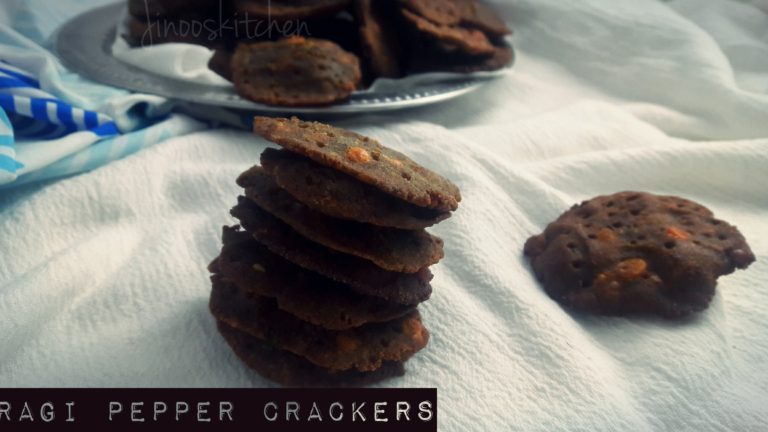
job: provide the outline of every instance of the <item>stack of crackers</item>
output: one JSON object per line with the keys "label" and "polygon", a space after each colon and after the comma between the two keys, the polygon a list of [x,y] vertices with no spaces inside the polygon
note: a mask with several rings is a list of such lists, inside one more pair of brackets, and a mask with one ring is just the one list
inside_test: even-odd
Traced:
{"label": "stack of crackers", "polygon": [[461,73],[498,70],[511,63],[514,54],[504,38],[512,32],[491,8],[478,0],[153,0],[128,0],[130,14],[127,38],[133,45],[144,46],[169,42],[181,42],[204,45],[216,51],[208,67],[232,82],[241,96],[265,104],[283,106],[311,106],[332,104],[346,99],[356,90],[366,87],[379,77],[398,78],[414,73],[444,71]]}
{"label": "stack of crackers", "polygon": [[432,274],[428,268],[443,258],[443,241],[424,230],[450,216],[462,198],[455,184],[368,137],[320,123],[258,117],[254,120],[254,132],[284,147],[279,150],[268,148],[261,154],[261,164],[242,173],[236,181],[246,191],[231,212],[240,222],[240,226],[224,227],[222,252],[211,264],[213,288],[209,305],[221,332],[238,356],[260,374],[284,385],[360,385],[403,374],[403,362],[427,345],[429,337],[416,306],[430,297]]}

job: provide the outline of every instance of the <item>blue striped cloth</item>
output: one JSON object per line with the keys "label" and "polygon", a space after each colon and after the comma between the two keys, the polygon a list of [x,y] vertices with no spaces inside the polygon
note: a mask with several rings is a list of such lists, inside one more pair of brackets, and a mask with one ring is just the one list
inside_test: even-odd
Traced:
{"label": "blue striped cloth", "polygon": [[4,110],[14,127],[15,136],[21,138],[46,139],[56,139],[74,132],[88,130],[101,137],[112,136],[119,133],[116,125],[112,119],[102,114],[74,107],[67,103],[40,89],[40,83],[32,76],[0,59],[0,107]]}
{"label": "blue striped cloth", "polygon": [[127,92],[91,82],[67,71],[49,51],[50,35],[57,25],[89,6],[104,4],[103,0],[78,1],[72,0],[26,0],[22,2],[3,2],[0,6],[0,188],[75,174],[93,169],[171,137],[203,129],[205,125],[184,116],[168,114],[168,101],[154,96],[131,95]]}
{"label": "blue striped cloth", "polygon": [[14,142],[14,134],[12,125],[4,110],[0,110],[0,184],[7,183],[16,179],[15,173],[24,166],[16,160],[16,156]]}

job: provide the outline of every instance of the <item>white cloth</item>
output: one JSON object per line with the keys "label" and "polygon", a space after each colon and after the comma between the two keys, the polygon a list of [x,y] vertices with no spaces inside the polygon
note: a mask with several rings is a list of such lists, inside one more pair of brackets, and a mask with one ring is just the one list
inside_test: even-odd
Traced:
{"label": "white cloth", "polygon": [[[461,99],[443,105],[394,115],[353,118],[339,123],[375,137],[458,183],[464,198],[456,215],[431,230],[446,241],[446,258],[434,268],[434,295],[420,309],[432,336],[428,347],[408,362],[406,375],[383,385],[438,387],[440,431],[766,430],[768,426],[768,323],[764,306],[768,303],[768,107],[766,58],[755,56],[768,50],[768,15],[745,3],[684,0],[667,3],[599,1],[519,0],[501,5],[514,28],[519,57],[515,73]],[[10,191],[0,196],[0,312],[0,382],[8,386],[270,386],[238,361],[220,337],[205,304],[210,288],[205,266],[219,251],[221,226],[235,222],[227,213],[240,192],[234,177],[256,162],[266,143],[244,132],[207,131],[166,142],[91,173],[45,186]],[[721,278],[713,304],[706,311],[681,324],[642,318],[600,318],[568,313],[545,295],[522,256],[522,243],[575,202],[619,190],[639,190],[680,195],[700,202],[743,231],[758,259],[749,269]]]}
{"label": "white cloth", "polygon": [[[214,54],[214,50],[198,45],[179,43],[169,43],[154,45],[142,39],[142,46],[134,48],[127,43],[123,35],[129,34],[123,23],[118,22],[116,36],[111,48],[112,55],[120,61],[164,77],[176,78],[190,82],[222,87],[231,87],[232,83],[211,70],[207,65]],[[145,39],[150,42],[149,37]]]}

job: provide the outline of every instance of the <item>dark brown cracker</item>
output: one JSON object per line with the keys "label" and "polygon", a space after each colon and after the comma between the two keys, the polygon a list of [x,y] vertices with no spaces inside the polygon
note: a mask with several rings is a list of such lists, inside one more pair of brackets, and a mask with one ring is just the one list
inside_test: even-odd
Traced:
{"label": "dark brown cracker", "polygon": [[358,59],[355,55],[345,51],[333,42],[316,39],[307,39],[300,37],[293,37],[274,42],[239,43],[231,60],[232,80],[239,94],[244,97],[264,104],[286,106],[298,106],[327,105],[347,98],[357,87],[361,80],[361,73]]}
{"label": "dark brown cracker", "polygon": [[463,26],[477,28],[496,38],[502,37],[512,32],[499,17],[495,10],[482,2],[470,0],[401,0],[400,2],[405,8],[435,24],[446,26]]}
{"label": "dark brown cracker", "polygon": [[399,43],[397,36],[397,24],[395,3],[391,1],[357,0],[355,4],[355,11],[359,26],[361,44],[370,70],[375,77],[397,78],[402,76]]}
{"label": "dark brown cracker", "polygon": [[261,375],[284,386],[293,387],[355,387],[369,385],[387,379],[404,375],[404,368],[402,362],[385,362],[378,370],[371,372],[361,372],[355,369],[333,372],[315,365],[305,359],[286,351],[277,348],[244,332],[238,330],[220,321],[217,321],[218,330],[235,353],[244,363]]}
{"label": "dark brown cracker", "polygon": [[[360,55],[360,48],[357,23],[348,16],[341,14],[337,16],[308,20],[304,19],[289,23],[274,22],[276,20],[256,19],[250,19],[246,21],[242,15],[235,25],[235,33],[239,42],[277,41],[290,37],[297,36],[333,42],[345,50],[356,55]],[[273,28],[268,27],[272,22]]]}
{"label": "dark brown cracker", "polygon": [[254,117],[254,132],[276,143],[293,152],[306,156],[318,163],[343,172],[394,196],[416,205],[441,211],[451,211],[456,209],[461,198],[459,190],[453,183],[439,175],[419,165],[401,153],[381,145],[375,140],[347,130],[316,122],[306,122],[295,119]]}
{"label": "dark brown cracker", "polygon": [[419,32],[419,33],[439,42],[446,50],[467,55],[491,55],[494,51],[494,46],[490,39],[481,31],[472,29],[435,24],[405,9],[402,12],[406,22]]}
{"label": "dark brown cracker", "polygon": [[250,20],[258,19],[279,21],[280,22],[288,20],[302,20],[322,18],[332,15],[345,9],[350,5],[350,0],[235,0],[235,8],[238,13]]}
{"label": "dark brown cracker", "polygon": [[321,367],[334,371],[353,369],[366,372],[377,370],[386,361],[404,361],[426,346],[430,333],[423,327],[418,311],[414,310],[403,316],[388,322],[371,324],[345,331],[334,331],[315,326],[280,310],[273,299],[255,296],[241,290],[235,285],[225,281],[220,276],[212,275],[213,287],[209,305],[213,316],[234,328],[266,341],[281,349],[300,356]]}
{"label": "dark brown cracker", "polygon": [[511,64],[514,58],[514,53],[509,46],[503,44],[494,47],[494,51],[492,55],[482,58],[469,58],[450,60],[445,62],[440,66],[438,66],[439,70],[463,73],[468,73],[486,71],[493,71],[501,69]]}
{"label": "dark brown cracker", "polygon": [[[288,151],[268,148],[261,155],[261,165],[274,179],[276,183],[299,201],[313,209],[333,217],[361,222],[380,226],[414,230],[429,227],[450,217],[451,213],[446,211],[438,211],[417,206],[389,195],[372,186],[361,182],[346,174],[316,163],[309,159]],[[237,182],[242,185],[251,173],[245,172]]]}
{"label": "dark brown cracker", "polygon": [[470,56],[448,52],[438,43],[427,41],[415,41],[416,46],[420,44],[423,48],[414,50],[407,64],[408,73],[417,73],[435,71],[440,71],[462,73],[467,73],[499,70],[511,64],[514,58],[514,52],[510,46],[502,42],[495,44],[493,54],[486,56]]}
{"label": "dark brown cracker", "polygon": [[405,230],[381,227],[333,218],[312,209],[296,200],[287,192],[279,187],[270,176],[259,167],[249,170],[249,182],[246,187],[246,196],[262,208],[288,225],[305,238],[337,251],[353,255],[370,261],[386,270],[407,273],[415,273],[422,269],[438,262],[443,256],[443,240],[431,235],[424,230]]}
{"label": "dark brown cracker", "polygon": [[416,273],[410,274],[387,271],[365,260],[346,254],[336,252],[306,239],[294,231],[290,227],[264,211],[244,197],[239,197],[238,205],[231,210],[231,214],[240,220],[242,225],[257,241],[265,246],[272,252],[306,269],[347,285],[360,294],[374,296],[402,304],[414,305],[428,299],[432,290],[429,282],[433,276],[428,268]]}
{"label": "dark brown cracker", "polygon": [[463,16],[467,14],[468,5],[469,1],[465,0],[400,0],[400,4],[412,12],[436,24],[450,26],[458,26],[461,22]]}
{"label": "dark brown cracker", "polygon": [[495,9],[481,1],[470,2],[471,6],[469,13],[462,18],[462,24],[468,27],[478,28],[491,36],[495,38],[500,38],[513,32],[500,17]]}
{"label": "dark brown cracker", "polygon": [[237,285],[241,290],[255,295],[274,298],[279,308],[303,320],[319,326],[333,330],[347,330],[367,323],[388,321],[399,317],[409,312],[413,307],[385,301],[379,298],[361,295],[355,292],[348,287],[308,271],[273,254],[255,240],[247,232],[225,227],[223,234],[224,246],[219,257],[211,264],[210,271]]}
{"label": "dark brown cracker", "polygon": [[661,315],[668,318],[678,318],[706,308],[715,292],[716,281],[719,276],[731,273],[737,268],[745,268],[755,259],[744,238],[735,227],[715,218],[707,208],[688,200],[672,196],[660,196],[639,192],[623,192],[612,195],[597,197],[573,207],[548,226],[542,234],[529,238],[525,246],[525,254],[531,259],[534,272],[542,282],[547,293],[556,300],[572,308],[607,314],[645,313]]}
{"label": "dark brown cracker", "polygon": [[328,40],[337,44],[345,50],[358,56],[361,56],[360,41],[358,35],[358,23],[349,17],[342,15],[332,18],[327,18],[311,21],[306,21],[306,36],[311,38]]}

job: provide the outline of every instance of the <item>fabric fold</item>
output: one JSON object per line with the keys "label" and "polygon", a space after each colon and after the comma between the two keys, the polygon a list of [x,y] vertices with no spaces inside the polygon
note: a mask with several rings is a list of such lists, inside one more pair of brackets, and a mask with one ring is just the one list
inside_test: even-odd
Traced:
{"label": "fabric fold", "polygon": [[[0,31],[0,113],[0,188],[14,187],[25,183],[67,176],[96,168],[133,152],[125,152],[126,148],[136,151],[174,135],[187,133],[205,128],[205,124],[176,116],[169,118],[170,104],[166,99],[148,95],[131,95],[125,91],[89,82],[83,78],[72,77],[43,46],[31,51],[25,48],[35,43],[12,29],[3,27]],[[134,142],[131,146],[121,145],[125,141]],[[154,140],[137,144],[136,140]],[[94,107],[89,110],[80,106]],[[128,136],[124,141],[119,138]]]}

